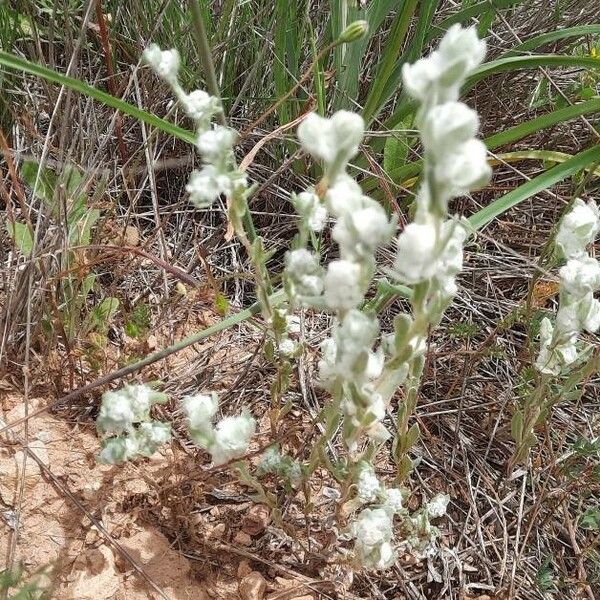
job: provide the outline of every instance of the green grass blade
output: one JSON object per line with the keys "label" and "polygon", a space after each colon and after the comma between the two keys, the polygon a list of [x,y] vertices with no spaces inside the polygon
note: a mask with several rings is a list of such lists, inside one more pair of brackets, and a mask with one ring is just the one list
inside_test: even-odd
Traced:
{"label": "green grass blade", "polygon": [[536,177],[526,182],[485,207],[470,217],[469,221],[475,229],[481,229],[500,215],[527,199],[549,188],[557,183],[594,164],[600,162],[600,145],[596,145],[574,156],[570,159],[548,170]]}
{"label": "green grass blade", "polygon": [[[565,56],[550,54],[540,55],[507,57],[484,63],[469,77],[463,91],[468,91],[478,82],[492,75],[502,72],[515,70],[530,69],[541,67],[569,67],[579,69],[592,69],[600,71],[600,59],[589,57]],[[384,122],[384,129],[393,129],[405,118],[416,109],[417,103],[405,97],[400,103],[396,111]],[[375,139],[372,149],[379,151],[383,147],[384,141],[380,139],[378,144]]]}
{"label": "green grass blade", "polygon": [[462,9],[451,15],[436,25],[432,26],[425,38],[425,42],[428,43],[441,36],[452,25],[458,23],[464,24],[471,19],[478,17],[492,9],[497,10],[507,9],[519,4],[523,3],[524,0],[485,0],[463,9]]}
{"label": "green grass blade", "polygon": [[[489,162],[493,165],[518,162],[525,160],[540,160],[549,163],[563,163],[573,158],[573,154],[550,150],[521,150],[497,154],[495,158]],[[600,177],[600,170],[594,165],[583,167],[583,171],[591,171],[595,176]]]}
{"label": "green grass blade", "polygon": [[[492,150],[517,141],[540,131],[584,115],[600,112],[600,98],[597,98],[559,109],[514,126],[488,137],[484,141],[488,149]],[[422,166],[422,161],[418,160],[385,172],[394,183],[400,183],[419,174]],[[368,193],[376,189],[380,185],[378,177],[368,177],[363,184],[363,190]]]}
{"label": "green grass blade", "polygon": [[354,18],[368,21],[368,33],[360,39],[347,46],[341,71],[336,71],[337,90],[334,105],[336,109],[343,108],[355,108],[354,102],[358,97],[364,57],[367,48],[372,39],[377,33],[392,10],[397,8],[398,0],[378,0],[367,3],[367,9],[358,9],[353,14]]}
{"label": "green grass blade", "polygon": [[61,85],[90,97],[101,102],[106,105],[118,110],[124,114],[128,115],[184,141],[194,143],[196,137],[193,133],[111,95],[95,88],[81,81],[36,64],[6,52],[0,50],[0,66],[13,70],[19,71],[40,77],[48,81]]}
{"label": "green grass blade", "polygon": [[600,24],[594,24],[564,28],[549,32],[541,35],[535,36],[516,46],[501,56],[505,57],[514,56],[520,53],[528,52],[536,49],[543,45],[563,39],[572,37],[576,38],[588,35],[596,35],[600,34]]}
{"label": "green grass blade", "polygon": [[410,46],[400,60],[396,62],[385,82],[383,90],[379,94],[377,110],[369,114],[368,123],[373,119],[398,88],[401,82],[401,72],[404,62],[412,62],[421,56],[424,47],[432,41],[443,34],[450,26],[456,23],[465,23],[471,18],[480,16],[492,9],[496,10],[508,8],[524,0],[486,0],[456,12],[436,26],[430,25],[437,3],[429,2],[424,4],[421,9],[416,33]]}
{"label": "green grass blade", "polygon": [[555,110],[490,136],[485,141],[488,149],[492,150],[513,142],[520,140],[536,132],[587,114],[591,114],[600,111],[600,98],[597,98]]}
{"label": "green grass blade", "polygon": [[393,72],[395,66],[399,59],[403,44],[407,35],[411,20],[419,0],[404,0],[401,8],[398,12],[394,20],[389,37],[386,42],[384,54],[380,62],[370,90],[367,97],[363,111],[363,117],[368,123],[381,109],[381,100],[386,84]]}
{"label": "green grass blade", "polygon": [[[333,51],[333,62],[338,84],[335,91],[334,100],[335,109],[350,107],[357,94],[360,65],[360,57],[357,62],[352,51],[352,44],[340,44]],[[358,19],[362,19],[364,11],[357,8],[357,3],[346,0],[330,0],[330,21],[331,41],[337,39],[347,25]]]}

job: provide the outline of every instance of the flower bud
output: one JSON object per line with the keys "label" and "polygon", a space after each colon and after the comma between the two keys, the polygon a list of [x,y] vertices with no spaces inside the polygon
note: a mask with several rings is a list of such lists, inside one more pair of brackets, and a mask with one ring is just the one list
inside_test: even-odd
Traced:
{"label": "flower bud", "polygon": [[349,43],[359,39],[363,37],[368,31],[368,25],[367,21],[363,20],[359,20],[354,22],[347,26],[345,30],[341,33],[337,41],[340,43]]}

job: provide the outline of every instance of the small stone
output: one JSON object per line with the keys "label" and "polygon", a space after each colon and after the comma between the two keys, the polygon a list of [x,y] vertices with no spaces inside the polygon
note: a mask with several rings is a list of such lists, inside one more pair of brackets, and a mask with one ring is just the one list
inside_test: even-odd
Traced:
{"label": "small stone", "polygon": [[226,528],[226,527],[225,523],[218,523],[211,529],[209,535],[207,536],[211,539],[222,539],[224,534],[225,534]]}
{"label": "small stone", "polygon": [[90,482],[85,484],[82,489],[82,495],[84,499],[89,500],[96,498],[101,488],[101,485],[99,481]]}
{"label": "small stone", "polygon": [[252,540],[250,536],[246,533],[242,531],[239,531],[235,536],[233,541],[240,546],[248,547],[252,544]]}
{"label": "small stone", "polygon": [[262,574],[256,571],[252,571],[242,579],[239,585],[239,594],[242,600],[262,600],[266,590],[267,583]]}
{"label": "small stone", "polygon": [[237,573],[238,578],[241,579],[243,578],[252,572],[252,569],[248,561],[244,560],[242,560],[239,564],[238,566]]}
{"label": "small stone", "polygon": [[125,227],[123,235],[123,241],[124,245],[131,246],[138,246],[139,244],[140,238],[138,229],[135,226],[129,225]]}
{"label": "small stone", "polygon": [[256,536],[262,533],[270,522],[270,511],[267,506],[261,504],[252,506],[242,520],[242,527],[243,531],[251,536]]}

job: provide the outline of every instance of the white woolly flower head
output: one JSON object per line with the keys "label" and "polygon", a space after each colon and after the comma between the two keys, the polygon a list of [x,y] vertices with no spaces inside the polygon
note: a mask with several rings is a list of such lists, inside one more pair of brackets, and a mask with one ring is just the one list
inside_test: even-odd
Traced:
{"label": "white woolly flower head", "polygon": [[98,430],[103,433],[112,433],[119,434],[131,429],[134,423],[138,423],[150,419],[149,413],[151,406],[156,403],[164,403],[167,399],[166,395],[156,391],[147,385],[125,385],[121,390],[110,391],[103,394],[99,414],[96,422]]}
{"label": "white woolly flower head", "polygon": [[300,248],[287,253],[285,260],[286,265],[285,272],[287,278],[291,286],[290,294],[297,300],[302,301],[306,298],[315,297],[320,295],[323,289],[323,270],[318,261],[317,256],[304,248]]}
{"label": "white woolly flower head", "polygon": [[427,112],[427,116],[421,125],[420,132],[423,143],[427,151],[432,153],[439,157],[444,157],[448,152],[452,152],[457,146],[474,138],[479,128],[479,118],[476,112],[461,102],[451,101],[433,107]]}
{"label": "white woolly flower head", "polygon": [[561,288],[573,296],[580,299],[590,293],[600,289],[600,264],[598,260],[590,257],[584,257],[570,260],[560,269]]}
{"label": "white woolly flower head", "polygon": [[[379,375],[383,366],[383,354],[380,350],[376,353],[369,352],[379,332],[379,324],[376,318],[367,315],[358,310],[351,309],[335,327],[332,338],[328,338],[320,344],[321,356],[318,364],[320,381],[326,388],[340,378],[349,381],[353,381],[359,385],[366,401],[370,391],[365,388],[365,379],[371,374]],[[350,404],[344,409],[347,414],[353,414],[354,406]],[[380,410],[382,419],[385,413],[385,407]],[[377,397],[373,395],[371,404],[377,401]],[[374,353],[377,358],[370,359]]]}
{"label": "white woolly flower head", "polygon": [[430,517],[434,518],[438,518],[442,516],[446,513],[447,507],[450,501],[450,496],[440,493],[433,497],[426,505],[426,509]]}
{"label": "white woolly flower head", "polygon": [[489,182],[491,175],[491,168],[487,162],[487,148],[481,140],[471,139],[455,147],[453,151],[445,153],[436,163],[434,168],[435,178],[440,189],[438,193],[446,192],[448,196],[459,196],[480,188]]}
{"label": "white woolly flower head", "polygon": [[366,199],[361,207],[340,216],[332,232],[332,237],[339,245],[342,258],[359,261],[372,258],[376,249],[389,241],[394,233],[396,220],[389,221],[384,208],[370,199]]}
{"label": "white woolly flower head", "polygon": [[304,191],[297,195],[292,195],[292,202],[299,215],[305,219],[310,229],[316,232],[320,232],[324,229],[327,219],[327,209],[321,202],[318,196],[312,191]]}
{"label": "white woolly flower head", "polygon": [[394,267],[402,281],[409,284],[417,283],[431,277],[435,270],[434,259],[437,237],[434,223],[418,223],[414,222],[407,225],[397,239],[397,249]]}
{"label": "white woolly flower head", "polygon": [[371,348],[376,338],[379,331],[379,324],[376,318],[365,314],[358,310],[351,310],[345,316],[336,331],[335,335],[338,345],[346,351],[355,354],[364,349]]}
{"label": "white woolly flower head", "polygon": [[358,114],[347,111],[338,111],[329,119],[321,117],[315,113],[310,113],[299,126],[297,134],[302,147],[314,157],[323,161],[329,166],[336,166],[343,169],[348,161],[358,152],[359,145],[364,135],[364,121]]}
{"label": "white woolly flower head", "polygon": [[143,57],[146,62],[156,73],[160,77],[172,85],[176,85],[180,66],[180,57],[177,49],[165,50],[161,50],[159,46],[155,44],[150,44],[143,54]]}
{"label": "white woolly flower head", "polygon": [[464,28],[459,24],[454,24],[448,30],[441,40],[438,49],[443,58],[446,68],[444,75],[444,80],[446,81],[467,75],[483,62],[486,52],[486,42],[478,37],[476,27],[470,27]]}
{"label": "white woolly flower head", "polygon": [[133,424],[134,420],[134,413],[131,404],[126,396],[118,392],[105,392],[102,397],[102,401],[97,419],[97,428],[103,432],[120,434]]}
{"label": "white woolly flower head", "polygon": [[394,268],[397,277],[404,283],[413,284],[432,279],[436,279],[448,291],[452,291],[454,287],[453,278],[462,270],[463,256],[463,245],[467,234],[465,226],[461,222],[454,220],[444,222],[438,229],[433,221],[422,223],[413,222],[407,225],[397,240],[397,249]]}
{"label": "white woolly flower head", "polygon": [[331,310],[348,310],[357,307],[363,299],[364,291],[362,283],[362,275],[360,265],[354,262],[346,260],[334,260],[329,263],[324,280],[324,296],[328,306]]}
{"label": "white woolly flower head", "polygon": [[382,486],[377,477],[373,468],[369,463],[362,461],[358,468],[358,475],[356,483],[358,500],[363,503],[369,503],[375,501],[382,490]]}
{"label": "white woolly flower head", "polygon": [[395,559],[395,555],[391,543],[393,536],[393,530],[392,513],[384,508],[377,508],[373,509],[365,509],[361,511],[352,527],[352,532],[355,539],[355,556],[364,568],[383,569],[392,565]]}
{"label": "white woolly flower head", "polygon": [[207,164],[200,170],[193,171],[186,186],[186,191],[190,194],[190,199],[195,206],[199,208],[208,208],[222,193],[226,196],[230,196],[238,186],[244,187],[248,184],[245,175],[240,172],[223,170],[212,164]]}
{"label": "white woolly flower head", "polygon": [[[564,366],[571,364],[577,359],[577,350],[575,345],[577,333],[573,332],[566,335],[556,336],[554,328],[549,319],[545,317],[540,324],[540,350],[535,364],[537,369],[542,373],[556,376],[560,374]],[[567,314],[563,312],[563,316]],[[567,327],[571,327],[570,323]]]}
{"label": "white woolly flower head", "polygon": [[216,466],[223,464],[235,458],[242,456],[247,452],[251,436],[255,433],[256,427],[256,423],[253,417],[249,413],[244,411],[241,415],[223,418],[217,425],[215,429],[214,440],[208,449]]}
{"label": "white woolly flower head", "polygon": [[212,117],[216,114],[222,111],[221,103],[218,98],[210,95],[203,90],[195,90],[187,94],[181,95],[181,102],[187,115],[198,123],[207,127]]}
{"label": "white woolly flower head", "polygon": [[231,153],[233,146],[237,139],[237,134],[233,129],[216,124],[213,128],[201,132],[198,136],[196,145],[203,159],[207,162],[215,163],[223,160],[228,157]]}
{"label": "white woolly flower head", "polygon": [[190,429],[195,430],[202,430],[212,427],[212,421],[217,412],[219,403],[217,393],[201,394],[185,396],[181,401],[182,408],[187,418]]}
{"label": "white woolly flower head", "polygon": [[446,33],[440,43],[438,48],[427,57],[419,60],[413,64],[404,64],[402,71],[404,85],[411,96],[423,102],[430,102],[439,103],[457,99],[460,87],[467,77],[484,59],[486,50],[486,43],[478,38],[474,28],[464,28],[458,24],[454,24]]}
{"label": "white woolly flower head", "polygon": [[337,219],[347,214],[350,214],[363,207],[364,202],[363,200],[364,196],[359,185],[352,177],[342,174],[336,178],[332,185],[328,189],[326,193],[325,200],[327,208]]}
{"label": "white woolly flower head", "polygon": [[130,440],[133,446],[128,452],[131,456],[138,454],[148,457],[152,456],[160,446],[171,440],[171,426],[167,423],[155,421],[141,423],[134,436],[131,436]]}
{"label": "white woolly flower head", "polygon": [[282,462],[282,456],[279,445],[275,444],[268,447],[261,456],[258,465],[258,469],[264,473],[276,472],[279,469]]}
{"label": "white woolly flower head", "polygon": [[600,327],[600,301],[593,297],[593,293],[590,292],[577,302],[577,316],[581,328],[591,333],[595,333]]}
{"label": "white woolly flower head", "polygon": [[298,343],[288,337],[283,338],[278,345],[278,350],[282,355],[290,357],[294,355],[298,349]]}
{"label": "white woolly flower head", "polygon": [[398,488],[388,488],[385,492],[385,504],[395,515],[403,511],[403,495],[402,491]]}
{"label": "white woolly flower head", "polygon": [[580,257],[585,256],[586,252],[586,248],[595,238],[600,228],[600,212],[595,202],[591,201],[587,204],[579,198],[575,200],[572,208],[563,218],[559,226],[555,241],[558,246],[567,260]]}

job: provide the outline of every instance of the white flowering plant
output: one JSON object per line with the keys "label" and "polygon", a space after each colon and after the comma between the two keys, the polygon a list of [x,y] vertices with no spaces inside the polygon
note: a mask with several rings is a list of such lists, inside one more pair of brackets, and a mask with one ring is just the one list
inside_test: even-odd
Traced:
{"label": "white flowering plant", "polygon": [[[419,130],[423,155],[422,179],[414,201],[414,218],[399,234],[397,218],[364,192],[352,174],[351,161],[359,151],[366,129],[360,115],[342,110],[328,118],[310,112],[298,126],[297,137],[304,152],[323,167],[321,180],[289,197],[298,215],[298,233],[285,257],[281,291],[274,295],[263,242],[254,232],[246,202],[253,189],[245,173],[238,168],[233,150],[237,135],[230,127],[211,122],[222,110],[219,99],[199,89],[186,94],[179,82],[179,54],[152,46],[144,53],[145,60],[170,87],[197,130],[196,145],[203,167],[192,173],[186,189],[194,206],[208,209],[220,196],[226,197],[229,219],[252,261],[258,299],[267,331],[265,354],[277,368],[271,387],[271,433],[291,405],[284,401],[294,362],[305,350],[296,315],[300,309],[324,312],[331,316],[331,332],[321,343],[317,362],[318,386],[329,395],[317,419],[321,431],[306,460],[292,459],[274,439],[259,458],[253,475],[245,461],[258,425],[249,410],[216,420],[220,402],[214,391],[184,397],[180,402],[191,440],[210,455],[215,466],[235,464],[243,482],[253,487],[270,507],[276,508],[276,497],[264,491],[262,481],[277,476],[289,492],[303,487],[316,472],[325,469],[340,488],[336,514],[341,532],[354,541],[353,560],[361,568],[384,569],[394,564],[398,546],[423,557],[436,553],[438,530],[430,521],[444,517],[451,497],[439,493],[411,514],[406,505],[408,491],[402,486],[415,465],[410,453],[421,436],[414,415],[424,369],[428,335],[439,324],[458,291],[457,277],[463,269],[463,248],[472,231],[466,219],[448,212],[451,200],[486,185],[491,176],[485,144],[477,137],[480,125],[477,113],[458,99],[461,87],[483,60],[487,48],[474,29],[453,25],[430,56],[403,66],[404,89],[419,104],[414,123]],[[600,228],[597,206],[577,201],[561,224],[555,241],[567,262],[561,270],[561,303],[554,326],[547,318],[542,323],[539,355],[535,365],[544,378],[558,376],[579,357],[578,340],[582,330],[595,331],[600,325],[600,307],[593,295],[600,287],[600,267],[585,251]],[[108,437],[100,458],[107,463],[148,455],[169,438],[168,425],[150,420],[150,406],[159,400],[140,385],[104,394],[98,422],[99,431]],[[383,272],[389,289],[409,299],[411,311],[395,316],[392,331],[383,331],[378,317],[379,303],[368,296],[376,277]],[[530,444],[540,402],[533,403],[515,416],[513,428],[519,458]],[[375,466],[382,450],[391,448],[396,474],[386,482],[378,477]],[[316,237],[329,229],[338,252],[334,259],[323,262]],[[395,257],[390,265],[379,264],[379,249],[393,244]],[[333,460],[328,449],[335,438],[343,443],[344,453]],[[365,27],[352,25],[344,41],[354,39]],[[397,409],[392,403],[400,395]]]}
{"label": "white flowering plant", "polygon": [[[458,101],[460,86],[484,57],[485,45],[472,30],[453,26],[430,57],[404,67],[405,88],[421,104],[416,119],[424,148],[424,176],[416,201],[415,218],[395,240],[396,257],[386,274],[409,295],[413,313],[396,316],[393,333],[382,333],[376,312],[365,300],[378,269],[377,250],[393,242],[398,219],[365,194],[349,172],[350,161],[358,152],[366,130],[362,118],[353,112],[339,111],[329,119],[310,112],[298,127],[298,138],[304,151],[323,165],[323,178],[316,184],[290,197],[299,217],[299,233],[286,257],[283,278],[285,303],[277,309],[270,302],[271,285],[262,241],[243,227],[250,187],[245,174],[237,168],[233,151],[236,132],[211,120],[222,109],[218,99],[202,91],[184,92],[178,78],[180,59],[176,51],[149,46],[144,59],[171,88],[197,130],[197,148],[204,166],[192,174],[186,190],[197,208],[207,208],[222,194],[228,199],[229,217],[253,261],[262,313],[271,331],[266,354],[279,366],[271,391],[271,402],[279,403],[289,384],[290,364],[302,349],[294,324],[298,308],[326,311],[334,315],[331,335],[322,342],[318,363],[319,385],[331,395],[322,412],[324,431],[305,464],[293,460],[276,445],[269,448],[258,462],[257,478],[273,473],[286,480],[289,490],[311,476],[319,468],[327,467],[340,486],[349,535],[355,539],[354,557],[362,568],[388,568],[395,560],[395,517],[400,517],[407,547],[419,552],[434,547],[437,530],[429,522],[444,515],[449,497],[437,496],[412,517],[404,506],[405,491],[398,487],[413,467],[408,454],[419,438],[418,426],[410,421],[415,409],[428,331],[439,322],[458,289],[455,280],[462,267],[462,251],[469,230],[462,219],[448,216],[448,200],[485,184],[490,176],[484,145],[475,138],[479,125],[476,113]],[[213,422],[220,406],[215,392],[183,397],[181,404],[191,439],[210,454],[215,465],[238,461],[246,454],[257,424],[248,411]],[[99,421],[99,431],[128,435],[118,453],[114,441],[109,440],[100,459],[113,463],[149,453],[159,435],[129,451],[127,446],[157,424],[149,420],[150,402],[137,414],[142,385],[104,394]],[[392,436],[397,469],[394,486],[378,480],[373,464],[378,453]],[[340,256],[323,265],[317,249],[310,242],[329,225]],[[347,455],[334,464],[327,456],[326,447],[335,434],[339,421]],[[401,385],[405,390],[392,433],[384,423],[393,396]],[[243,467],[238,470],[258,490],[262,484]],[[130,423],[143,420],[136,430]]]}
{"label": "white flowering plant", "polygon": [[583,332],[594,333],[600,329],[600,301],[593,296],[600,288],[600,262],[588,254],[588,249],[600,232],[600,211],[594,201],[586,203],[578,197],[561,220],[554,240],[558,255],[565,263],[559,270],[559,304],[554,323],[547,316],[542,319],[539,330],[539,351],[534,365],[539,375],[538,383],[527,396],[523,408],[518,409],[513,416],[511,426],[512,436],[517,444],[509,465],[509,471],[517,463],[526,459],[532,446],[537,442],[534,427],[545,418],[553,397],[552,383],[570,375],[576,366],[585,363],[591,355],[592,346],[580,340]]}

